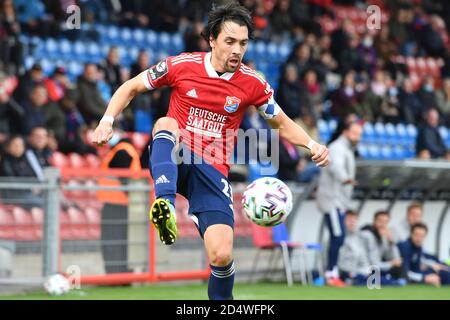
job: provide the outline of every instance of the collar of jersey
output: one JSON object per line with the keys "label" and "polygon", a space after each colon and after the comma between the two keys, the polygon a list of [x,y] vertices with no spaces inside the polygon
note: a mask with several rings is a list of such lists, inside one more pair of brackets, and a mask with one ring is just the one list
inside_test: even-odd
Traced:
{"label": "collar of jersey", "polygon": [[204,59],[204,63],[206,71],[209,77],[214,78],[221,78],[225,80],[230,80],[234,74],[235,73],[226,72],[219,76],[213,67],[211,63],[211,52],[209,52],[205,55]]}

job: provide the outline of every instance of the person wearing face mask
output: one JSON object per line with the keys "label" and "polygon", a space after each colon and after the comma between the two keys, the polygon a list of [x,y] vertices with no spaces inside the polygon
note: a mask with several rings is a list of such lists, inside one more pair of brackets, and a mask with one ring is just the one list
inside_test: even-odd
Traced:
{"label": "person wearing face mask", "polygon": [[342,285],[339,280],[337,265],[339,249],[343,243],[345,234],[344,217],[347,210],[351,209],[349,206],[351,202],[353,189],[356,184],[356,170],[354,150],[361,138],[362,130],[362,125],[358,122],[349,122],[344,127],[342,134],[334,142],[329,145],[330,155],[330,165],[321,170],[318,185],[316,199],[319,210],[323,213],[326,225],[330,235],[330,240],[328,254],[328,264],[326,276],[328,284],[333,285]]}
{"label": "person wearing face mask", "polygon": [[[128,232],[128,217],[129,201],[127,193],[123,191],[109,191],[101,190],[97,192],[97,198],[104,203],[101,218],[101,235],[102,251],[105,271],[106,273],[129,272],[127,260],[128,254],[127,246]],[[112,148],[105,157],[101,165],[100,169],[129,169],[133,171],[141,171],[140,156],[135,148],[129,139],[125,137],[123,132],[118,129],[108,143]],[[122,185],[124,182],[118,179],[102,178],[99,181],[99,185],[109,187]],[[111,241],[119,242],[111,245]]]}

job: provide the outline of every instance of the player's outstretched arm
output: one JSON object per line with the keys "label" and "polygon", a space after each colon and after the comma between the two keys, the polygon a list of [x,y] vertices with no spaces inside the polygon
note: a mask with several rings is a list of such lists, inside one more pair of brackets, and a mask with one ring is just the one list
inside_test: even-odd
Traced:
{"label": "player's outstretched arm", "polygon": [[117,89],[113,95],[103,116],[94,132],[92,140],[92,144],[102,145],[109,141],[113,135],[112,125],[115,118],[127,107],[130,102],[137,94],[148,91],[142,79],[142,73],[125,82]]}
{"label": "player's outstretched arm", "polygon": [[309,149],[312,155],[312,159],[317,165],[322,167],[327,165],[329,161],[329,152],[327,147],[316,142],[297,124],[291,119],[281,110],[276,116],[271,119],[268,119],[268,123],[275,129],[279,129],[280,136],[288,141],[293,144],[298,145],[305,147]]}

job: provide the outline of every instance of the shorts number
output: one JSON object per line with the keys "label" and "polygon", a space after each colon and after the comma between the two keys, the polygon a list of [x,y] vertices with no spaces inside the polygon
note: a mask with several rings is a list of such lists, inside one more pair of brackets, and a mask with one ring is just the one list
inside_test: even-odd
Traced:
{"label": "shorts number", "polygon": [[233,196],[232,187],[231,185],[226,179],[222,178],[221,181],[224,185],[224,187],[222,191],[229,199],[230,197],[231,202],[233,202]]}

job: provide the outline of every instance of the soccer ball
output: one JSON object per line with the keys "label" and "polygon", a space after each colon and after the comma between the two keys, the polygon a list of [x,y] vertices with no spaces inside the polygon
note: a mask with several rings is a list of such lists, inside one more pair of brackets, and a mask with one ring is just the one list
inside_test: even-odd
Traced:
{"label": "soccer ball", "polygon": [[65,294],[69,292],[70,290],[70,283],[68,279],[62,275],[60,274],[56,274],[47,278],[45,282],[44,283],[44,288],[46,292],[50,295],[55,296],[60,296]]}
{"label": "soccer ball", "polygon": [[244,211],[248,218],[255,223],[261,226],[272,227],[281,223],[286,220],[292,209],[292,193],[288,186],[279,179],[271,177],[262,177],[249,184],[243,194],[242,202]]}

